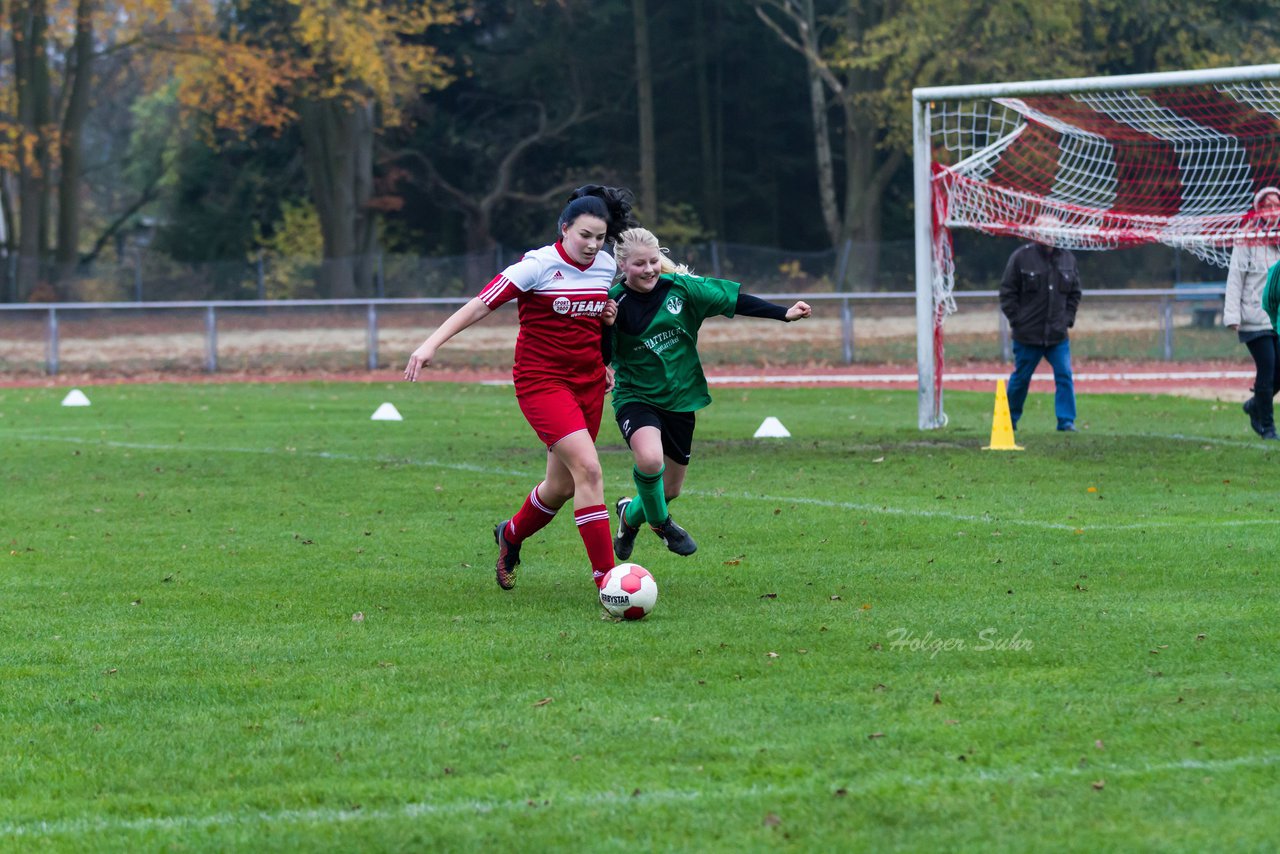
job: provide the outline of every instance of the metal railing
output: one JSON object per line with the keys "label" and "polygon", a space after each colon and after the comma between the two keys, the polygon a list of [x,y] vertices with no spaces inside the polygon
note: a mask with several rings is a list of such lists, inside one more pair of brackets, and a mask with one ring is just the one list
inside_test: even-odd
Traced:
{"label": "metal railing", "polygon": [[[470,297],[401,298],[328,300],[262,300],[0,304],[0,319],[35,314],[44,316],[44,371],[56,376],[61,368],[61,320],[66,313],[123,312],[198,312],[203,316],[204,370],[212,374],[219,371],[219,318],[238,312],[318,308],[356,310],[364,314],[365,364],[370,371],[379,368],[379,337],[380,311],[419,307],[449,309],[464,304]],[[852,365],[857,355],[857,319],[873,303],[904,304],[905,313],[914,313],[915,292],[882,292],[772,293],[765,295],[772,301],[783,303],[800,299],[815,303],[837,304],[839,315],[841,360]],[[1098,300],[1152,300],[1159,323],[1163,359],[1173,360],[1175,351],[1174,302],[1193,296],[1210,300],[1222,297],[1222,286],[1208,285],[1193,287],[1085,291],[1085,304],[1096,305]],[[994,290],[956,292],[956,302],[963,304],[984,301],[997,306],[998,292]],[[996,307],[1000,353],[1006,361],[1012,360],[1008,324]],[[823,315],[832,316],[827,310],[818,309]]]}

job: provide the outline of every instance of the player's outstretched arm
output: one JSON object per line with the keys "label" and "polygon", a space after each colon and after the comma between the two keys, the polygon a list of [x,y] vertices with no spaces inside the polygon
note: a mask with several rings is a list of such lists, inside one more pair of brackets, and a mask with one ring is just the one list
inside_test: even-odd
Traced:
{"label": "player's outstretched arm", "polygon": [[411,382],[416,381],[421,371],[430,365],[435,356],[437,349],[460,332],[491,314],[493,309],[477,297],[472,299],[454,313],[439,327],[411,354],[405,369],[404,379]]}
{"label": "player's outstretched arm", "polygon": [[799,300],[789,308],[762,299],[753,295],[739,291],[734,314],[738,316],[756,317],[788,322],[812,316],[812,310],[808,303]]}

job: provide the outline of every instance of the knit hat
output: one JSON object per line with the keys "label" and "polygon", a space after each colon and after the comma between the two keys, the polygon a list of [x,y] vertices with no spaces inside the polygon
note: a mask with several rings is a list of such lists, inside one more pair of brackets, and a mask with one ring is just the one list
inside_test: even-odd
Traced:
{"label": "knit hat", "polygon": [[1272,186],[1265,186],[1258,190],[1254,197],[1253,206],[1256,210],[1260,206],[1263,199],[1268,195],[1273,194],[1280,198],[1280,188]]}

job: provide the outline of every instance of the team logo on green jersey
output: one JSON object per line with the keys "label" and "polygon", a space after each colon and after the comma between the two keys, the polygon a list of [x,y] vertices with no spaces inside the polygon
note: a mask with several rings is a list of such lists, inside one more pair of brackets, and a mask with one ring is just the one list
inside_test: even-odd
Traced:
{"label": "team logo on green jersey", "polygon": [[674,315],[680,314],[683,308],[684,303],[682,299],[677,296],[672,296],[666,301],[665,306],[668,312]]}

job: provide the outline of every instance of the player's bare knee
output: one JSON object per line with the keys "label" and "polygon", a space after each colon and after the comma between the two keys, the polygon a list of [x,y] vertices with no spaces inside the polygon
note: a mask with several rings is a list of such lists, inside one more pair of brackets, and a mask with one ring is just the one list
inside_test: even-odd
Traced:
{"label": "player's bare knee", "polygon": [[643,474],[650,475],[656,475],[662,472],[664,467],[664,462],[661,454],[651,455],[640,453],[636,455],[635,464],[636,469]]}
{"label": "player's bare knee", "polygon": [[603,487],[603,477],[601,464],[597,461],[593,463],[585,463],[575,468],[573,472],[575,487],[580,490],[586,490]]}

